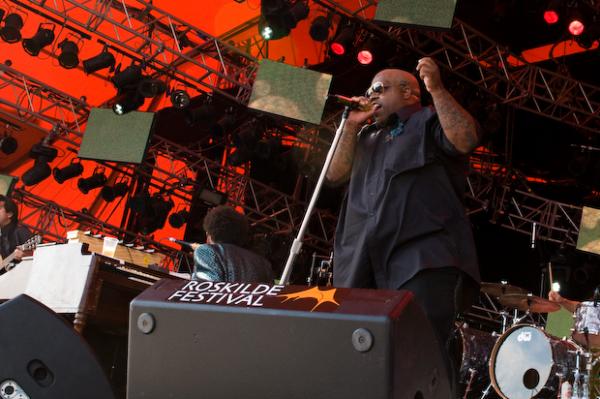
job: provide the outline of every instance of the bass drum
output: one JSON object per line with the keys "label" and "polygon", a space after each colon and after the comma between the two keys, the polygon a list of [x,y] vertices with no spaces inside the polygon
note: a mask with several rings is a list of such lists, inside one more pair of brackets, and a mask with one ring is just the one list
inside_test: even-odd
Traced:
{"label": "bass drum", "polygon": [[488,386],[490,381],[488,367],[488,362],[497,337],[490,333],[471,328],[466,325],[458,325],[454,333],[455,351],[455,355],[458,359],[459,381],[466,398],[468,393],[475,392],[480,396],[482,390]]}
{"label": "bass drum", "polygon": [[[516,325],[507,330],[497,341],[491,353],[489,368],[491,383],[497,393],[504,399],[529,399],[534,397],[544,390],[555,396],[559,383],[558,373],[568,377],[575,370],[576,362],[576,352],[581,349],[573,342],[558,339],[547,334],[539,328],[531,325]],[[582,370],[585,369],[585,365],[581,364]]]}

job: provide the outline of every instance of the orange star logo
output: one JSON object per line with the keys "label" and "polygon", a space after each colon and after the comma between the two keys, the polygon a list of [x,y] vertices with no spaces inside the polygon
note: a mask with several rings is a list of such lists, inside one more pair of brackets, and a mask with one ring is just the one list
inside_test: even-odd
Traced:
{"label": "orange star logo", "polygon": [[336,290],[335,288],[327,290],[322,291],[316,286],[309,289],[289,294],[281,294],[277,296],[286,298],[281,303],[291,300],[295,301],[301,299],[307,298],[311,299],[315,299],[317,302],[315,306],[310,310],[311,312],[321,305],[327,303],[333,303],[339,306],[339,304],[334,298]]}

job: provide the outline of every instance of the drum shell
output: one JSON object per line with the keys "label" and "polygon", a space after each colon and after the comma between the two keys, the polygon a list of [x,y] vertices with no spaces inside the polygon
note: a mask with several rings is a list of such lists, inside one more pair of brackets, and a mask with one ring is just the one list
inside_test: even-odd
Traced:
{"label": "drum shell", "polygon": [[600,306],[594,306],[594,302],[586,301],[579,304],[574,314],[574,323],[572,336],[575,341],[585,347],[596,348],[600,348]]}
{"label": "drum shell", "polygon": [[471,381],[477,385],[486,385],[489,381],[488,363],[491,352],[498,337],[490,333],[475,329],[463,325],[456,328],[455,336],[459,369],[459,382],[462,384],[467,384]]}

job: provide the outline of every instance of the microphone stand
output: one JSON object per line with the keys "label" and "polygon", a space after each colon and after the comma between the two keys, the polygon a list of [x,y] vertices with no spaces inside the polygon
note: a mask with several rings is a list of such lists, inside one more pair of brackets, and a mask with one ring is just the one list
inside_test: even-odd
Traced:
{"label": "microphone stand", "polygon": [[302,247],[302,242],[307,229],[309,220],[320,194],[325,178],[326,173],[332,161],[333,156],[337,147],[350,112],[350,107],[346,106],[343,112],[341,120],[326,158],[322,169],[314,190],[299,231],[291,246],[289,255],[284,269],[280,279],[280,284],[287,285],[291,275],[293,264]]}

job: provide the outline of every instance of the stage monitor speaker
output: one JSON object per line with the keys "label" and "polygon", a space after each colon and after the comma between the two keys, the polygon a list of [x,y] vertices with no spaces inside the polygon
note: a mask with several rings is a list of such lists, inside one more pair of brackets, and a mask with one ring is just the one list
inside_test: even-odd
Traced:
{"label": "stage monitor speaker", "polygon": [[434,333],[422,310],[407,291],[364,290],[237,283],[161,280],[131,302],[127,394],[128,399],[175,398],[229,399],[233,398],[306,399],[447,399],[451,397],[450,387]]}
{"label": "stage monitor speaker", "polygon": [[114,395],[108,382],[94,355],[83,340],[66,321],[39,302],[23,294],[5,303],[0,306],[0,399],[36,399],[40,398],[57,399],[73,398],[98,399],[112,399]]}

